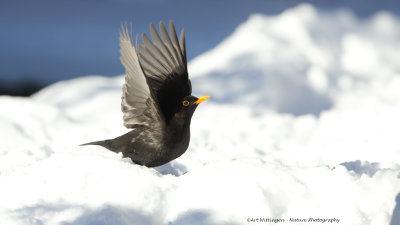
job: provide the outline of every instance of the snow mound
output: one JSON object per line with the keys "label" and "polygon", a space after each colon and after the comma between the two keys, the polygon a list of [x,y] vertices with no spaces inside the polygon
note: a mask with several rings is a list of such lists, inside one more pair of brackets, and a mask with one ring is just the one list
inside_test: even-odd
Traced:
{"label": "snow mound", "polygon": [[116,224],[251,224],[266,223],[297,224],[330,222],[342,224],[400,224],[400,140],[397,136],[400,132],[400,64],[396,57],[400,49],[400,20],[385,11],[365,20],[360,20],[347,11],[322,12],[307,4],[302,4],[277,16],[254,15],[241,25],[220,45],[190,62],[189,67],[195,95],[208,94],[212,97],[200,106],[193,117],[191,130],[192,136],[188,151],[178,159],[158,168],[151,169],[133,164],[130,160],[100,147],[78,147],[81,143],[115,137],[127,132],[122,123],[120,100],[123,77],[111,78],[93,76],[60,82],[44,89],[30,98],[0,96],[0,127],[2,135],[0,147],[0,224],[16,225],[23,224]]}
{"label": "snow mound", "polygon": [[353,84],[357,84],[360,79],[371,82],[378,79],[382,81],[381,77],[391,77],[399,71],[399,63],[395,60],[400,44],[396,41],[400,36],[398,26],[399,20],[388,13],[382,12],[367,20],[359,20],[346,10],[324,13],[318,11],[310,5],[302,4],[295,8],[288,10],[277,16],[253,15],[235,30],[232,35],[215,48],[206,53],[195,58],[189,65],[189,72],[196,82],[196,89],[202,92],[212,92],[214,100],[220,103],[237,103],[252,107],[265,107],[272,108],[279,112],[298,115],[311,113],[317,115],[322,111],[329,109],[334,105],[336,95],[344,89],[353,89]]}

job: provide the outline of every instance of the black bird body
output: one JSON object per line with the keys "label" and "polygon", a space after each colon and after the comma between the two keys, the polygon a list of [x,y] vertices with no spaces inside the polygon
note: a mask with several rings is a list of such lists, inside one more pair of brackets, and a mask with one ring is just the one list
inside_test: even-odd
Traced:
{"label": "black bird body", "polygon": [[199,103],[205,100],[210,96],[195,97],[191,95],[192,90],[190,81],[188,78],[184,31],[182,30],[179,43],[177,38],[174,25],[170,21],[170,36],[162,22],[160,22],[160,31],[163,38],[162,40],[152,23],[150,27],[153,43],[144,33],[142,37],[144,44],[133,47],[132,39],[126,26],[122,28],[120,40],[121,50],[121,61],[126,69],[125,82],[123,89],[121,108],[124,114],[124,125],[133,130],[121,136],[111,139],[87,143],[82,145],[100,145],[114,152],[122,152],[123,156],[131,158],[134,163],[150,167],[160,166],[177,158],[183,154],[189,146],[190,136],[190,124],[193,114]]}

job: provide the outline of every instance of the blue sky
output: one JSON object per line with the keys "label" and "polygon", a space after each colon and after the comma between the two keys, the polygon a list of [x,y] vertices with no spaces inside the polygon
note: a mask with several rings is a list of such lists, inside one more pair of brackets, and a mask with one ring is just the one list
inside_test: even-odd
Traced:
{"label": "blue sky", "polygon": [[[276,14],[290,7],[297,5],[301,1],[287,0],[254,0],[250,1],[238,0],[191,1],[177,0],[168,1],[160,0],[147,1],[143,0],[132,1],[126,0],[75,0],[65,1],[55,0],[51,1],[4,0],[0,2],[0,64],[0,82],[11,83],[26,80],[32,80],[43,84],[47,84],[80,76],[95,74],[109,76],[122,74],[124,70],[119,61],[118,29],[122,21],[133,21],[135,32],[139,33],[148,32],[149,22],[157,23],[161,20],[166,21],[173,19],[178,30],[184,27],[186,31],[187,41],[187,52],[189,60],[215,46],[233,31],[237,25],[244,21],[253,13]],[[393,0],[373,1],[356,0],[352,1],[338,0],[339,1],[320,0],[318,1],[307,1],[320,8],[327,10],[339,8],[351,8],[358,17],[367,17],[380,10],[387,10],[399,15],[400,9],[400,4]]]}

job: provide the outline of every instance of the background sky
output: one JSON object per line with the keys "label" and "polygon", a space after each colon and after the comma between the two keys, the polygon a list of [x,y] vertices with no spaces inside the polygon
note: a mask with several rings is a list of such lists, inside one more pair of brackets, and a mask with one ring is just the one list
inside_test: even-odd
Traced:
{"label": "background sky", "polygon": [[[43,86],[62,80],[93,74],[109,76],[121,75],[124,70],[119,60],[118,29],[122,21],[132,21],[134,25],[134,31],[138,33],[148,32],[149,22],[157,23],[161,20],[166,21],[173,19],[178,30],[185,28],[187,39],[187,52],[189,60],[217,45],[234,30],[236,26],[247,19],[250,14],[258,13],[275,15],[290,7],[297,5],[301,1],[287,0],[254,0],[248,1],[240,0],[194,1],[174,0],[170,1],[158,0],[138,0],[134,1],[124,0],[71,0],[67,1],[53,0],[32,1],[26,0],[0,0],[0,94],[28,94]],[[396,14],[400,13],[400,4],[393,0],[367,1],[363,0],[345,1],[317,0],[319,1],[306,1],[321,9],[326,10],[341,8],[351,9],[359,17],[368,17],[381,10],[386,10]]]}

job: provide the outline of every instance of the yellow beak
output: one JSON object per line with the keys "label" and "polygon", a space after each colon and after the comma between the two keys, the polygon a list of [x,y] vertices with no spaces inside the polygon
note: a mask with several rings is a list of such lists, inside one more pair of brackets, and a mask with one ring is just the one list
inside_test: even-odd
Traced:
{"label": "yellow beak", "polygon": [[198,104],[208,99],[210,96],[206,95],[199,97],[197,101],[195,102],[194,103],[194,104]]}

